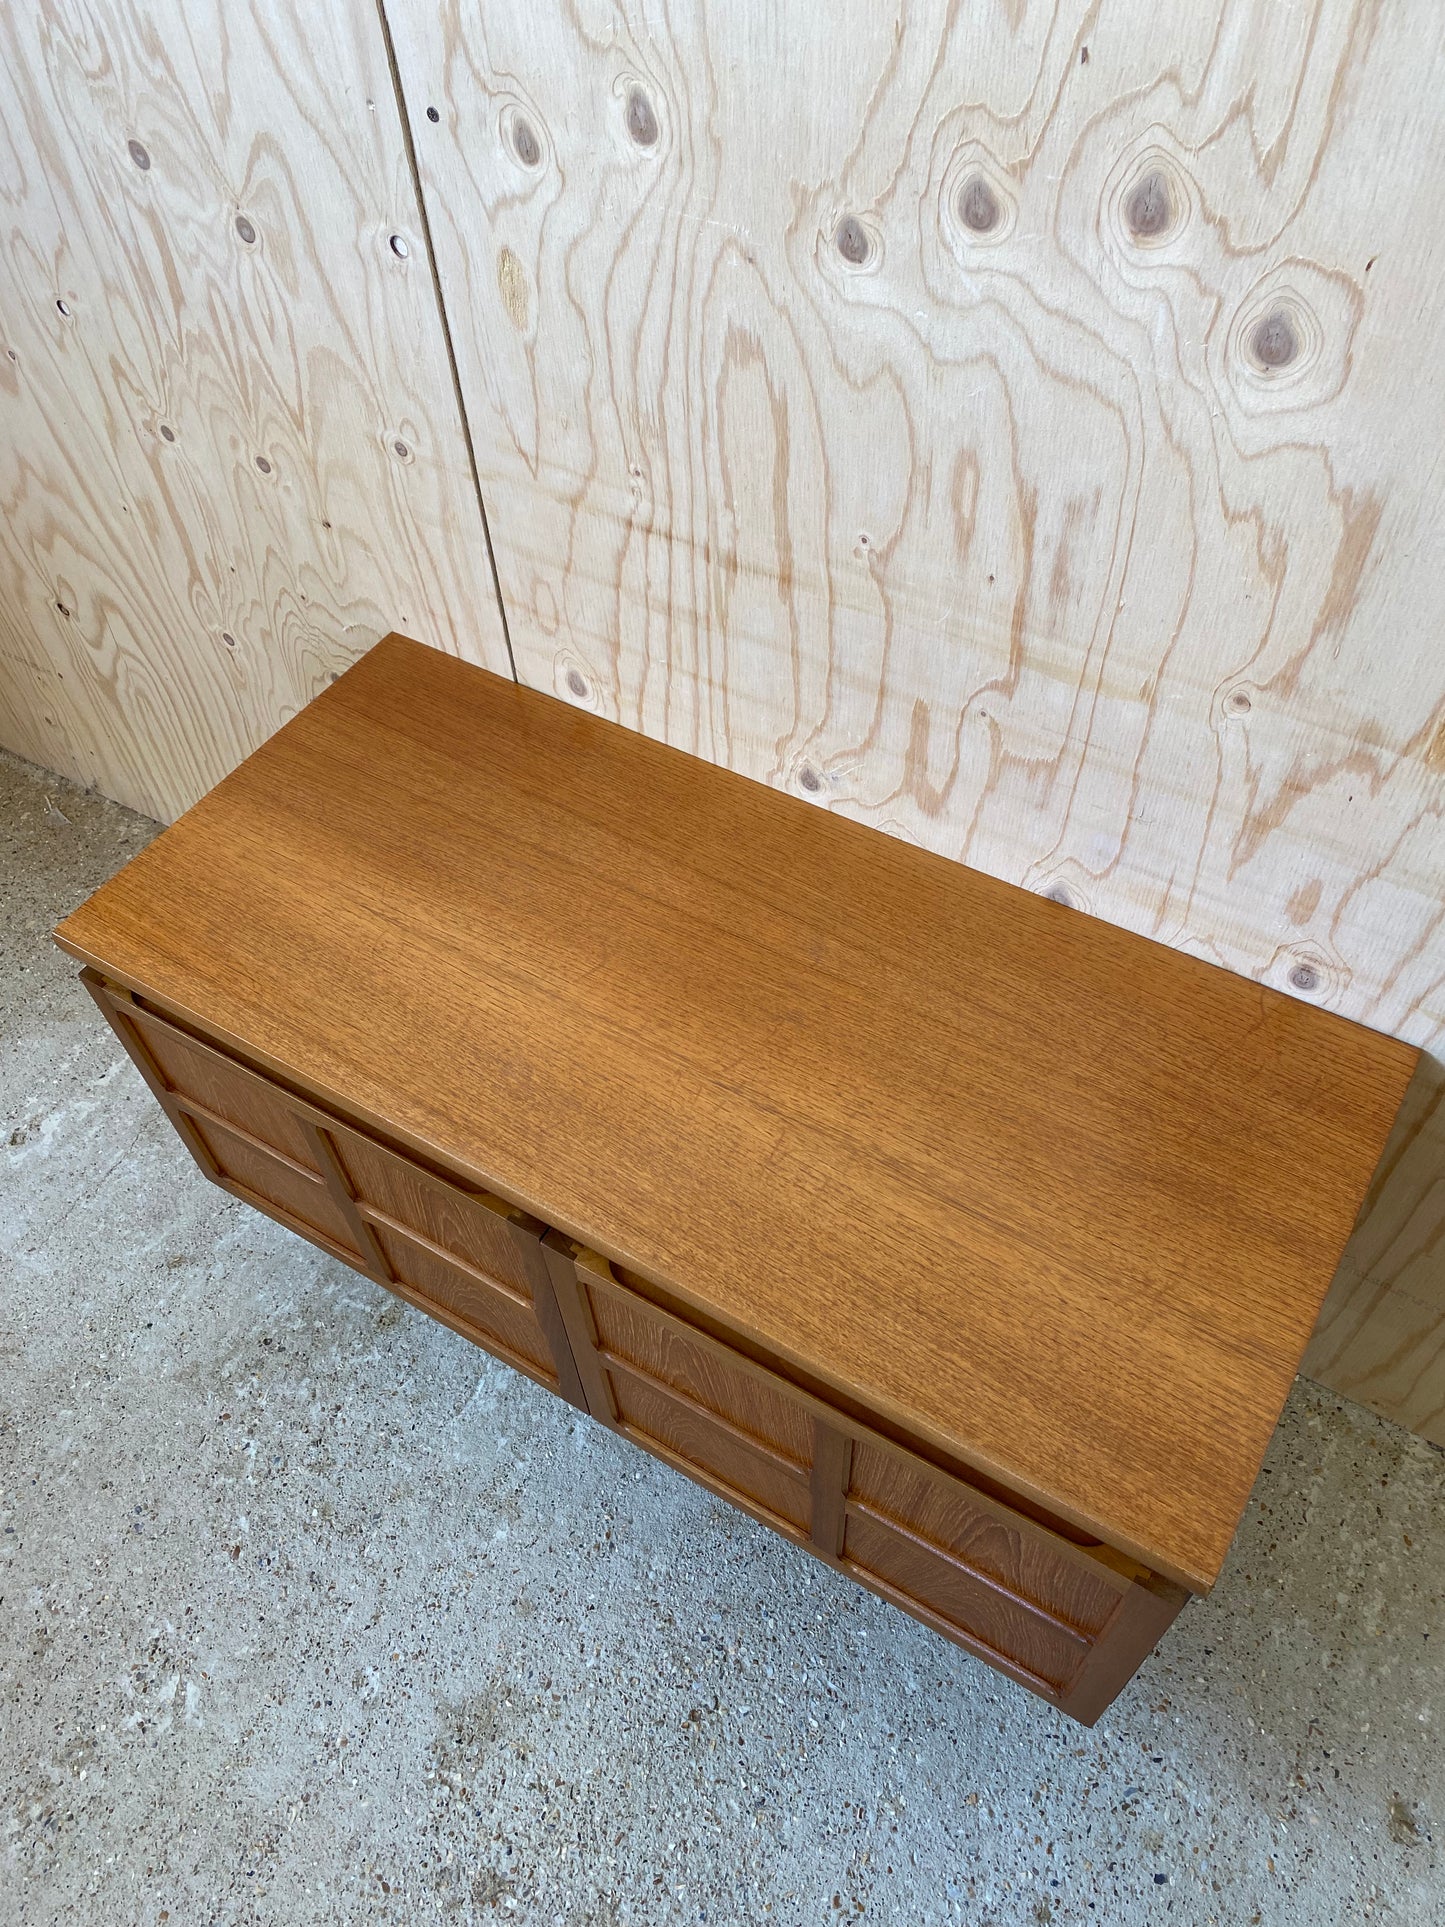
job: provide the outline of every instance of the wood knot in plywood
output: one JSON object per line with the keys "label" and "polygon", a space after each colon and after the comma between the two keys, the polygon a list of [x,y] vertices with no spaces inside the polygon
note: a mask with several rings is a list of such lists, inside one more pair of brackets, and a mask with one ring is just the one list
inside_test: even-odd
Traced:
{"label": "wood knot in plywood", "polygon": [[968,177],[959,194],[958,203],[959,216],[965,228],[974,234],[991,233],[999,224],[1002,214],[997,195],[986,177],[979,172]]}
{"label": "wood knot in plywood", "polygon": [[1129,230],[1137,239],[1154,239],[1165,233],[1174,223],[1174,207],[1168,181],[1163,169],[1156,166],[1148,170],[1131,188],[1125,201],[1125,216]]}

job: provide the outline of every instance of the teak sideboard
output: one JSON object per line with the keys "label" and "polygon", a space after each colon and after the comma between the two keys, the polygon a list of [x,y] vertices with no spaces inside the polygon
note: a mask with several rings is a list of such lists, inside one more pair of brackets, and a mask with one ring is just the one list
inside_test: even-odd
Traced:
{"label": "teak sideboard", "polygon": [[1418,1055],[1404,1044],[394,636],[371,651],[60,926],[60,942],[204,1173],[1085,1723],[1097,1719],[1189,1596],[1216,1580],[1318,1309]]}

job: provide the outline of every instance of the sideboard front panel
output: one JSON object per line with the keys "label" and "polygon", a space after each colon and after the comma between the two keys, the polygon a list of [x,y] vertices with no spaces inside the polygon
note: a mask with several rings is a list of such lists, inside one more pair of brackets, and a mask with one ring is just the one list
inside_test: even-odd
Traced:
{"label": "sideboard front panel", "polygon": [[649,1297],[647,1285],[477,1184],[432,1168],[298,1093],[230,1048],[187,1028],[91,969],[82,978],[207,1177],[419,1307],[1038,1694],[1089,1723],[1113,1700],[1187,1595],[1063,1526],[1053,1530],[832,1406],[773,1366]]}

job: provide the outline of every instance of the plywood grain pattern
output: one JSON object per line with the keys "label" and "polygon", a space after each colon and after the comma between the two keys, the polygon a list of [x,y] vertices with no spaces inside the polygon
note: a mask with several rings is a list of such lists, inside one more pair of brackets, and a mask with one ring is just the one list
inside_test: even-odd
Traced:
{"label": "plywood grain pattern", "polygon": [[[519,670],[534,685],[860,819],[1435,1049],[1434,1103],[1445,1017],[1440,808],[1445,792],[1445,537],[1435,466],[1445,427],[1445,297],[1436,213],[1445,176],[1445,128],[1434,98],[1445,20],[1431,0],[1322,0],[1292,10],[1253,0],[1161,8],[1147,0],[1022,0],[991,6],[680,0],[388,0]],[[1389,1294],[1402,1240],[1424,1265],[1445,1188],[1421,1141],[1394,1162],[1350,1263]]]}
{"label": "plywood grain pattern", "polygon": [[0,14],[0,741],[162,818],[190,803],[381,633],[402,622],[422,639],[504,670],[508,660],[380,21],[367,4],[181,0],[40,0]]}

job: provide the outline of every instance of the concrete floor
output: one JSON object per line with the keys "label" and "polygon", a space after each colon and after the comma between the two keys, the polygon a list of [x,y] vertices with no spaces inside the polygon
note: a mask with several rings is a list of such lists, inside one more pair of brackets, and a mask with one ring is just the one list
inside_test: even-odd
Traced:
{"label": "concrete floor", "polygon": [[52,924],[154,834],[154,825],[0,756],[0,1754],[5,1836],[0,1921],[27,1923],[643,1922],[1135,1923],[1445,1922],[1437,1833],[1445,1826],[1444,1455],[1333,1395],[1298,1383],[1226,1570],[1212,1598],[1191,1606],[1098,1729],[1085,1732],[200,1179],[48,937]]}

